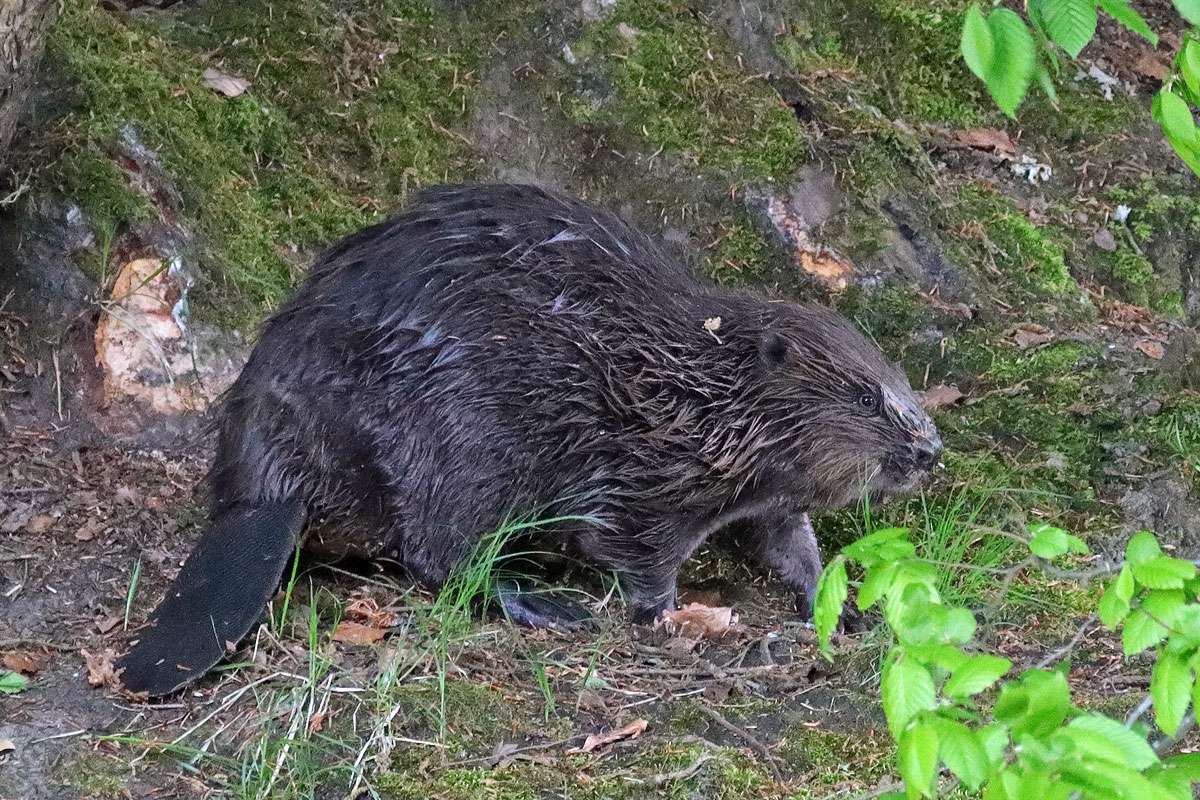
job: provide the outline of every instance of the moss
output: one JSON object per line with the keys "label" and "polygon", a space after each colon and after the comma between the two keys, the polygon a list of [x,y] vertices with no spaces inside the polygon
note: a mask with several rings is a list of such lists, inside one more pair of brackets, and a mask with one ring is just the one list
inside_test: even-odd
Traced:
{"label": "moss", "polygon": [[958,51],[965,3],[948,0],[824,0],[812,4],[803,21],[793,22],[777,44],[778,55],[803,74],[820,69],[853,72],[866,100],[882,110],[888,119],[900,117],[913,121],[943,122],[959,126],[976,125],[997,113],[990,105],[980,85],[963,64]]}
{"label": "moss", "polygon": [[885,733],[869,730],[849,735],[794,723],[785,730],[778,751],[790,771],[801,777],[793,783],[804,787],[793,798],[803,800],[828,796],[831,786],[867,787],[892,772],[894,748]]}
{"label": "moss", "polygon": [[1085,302],[1067,266],[1066,255],[1070,240],[1066,233],[1051,225],[1037,226],[1006,196],[978,185],[971,185],[959,190],[954,202],[941,208],[943,229],[957,232],[956,239],[948,240],[962,263],[993,263],[996,269],[990,276],[993,280],[997,274],[1007,283],[1010,294],[1016,297],[1024,295],[1030,299],[1043,299],[1080,306]]}
{"label": "moss", "polygon": [[1123,296],[1131,302],[1146,307],[1150,302],[1150,289],[1154,276],[1154,268],[1148,259],[1127,247],[1121,247],[1111,257],[1111,280],[1114,286],[1120,290]]}
{"label": "moss", "polygon": [[58,780],[78,792],[78,796],[96,800],[115,800],[128,797],[126,785],[129,776],[127,768],[118,760],[95,753],[86,753],[78,758],[66,761],[55,770]]}
{"label": "moss", "polygon": [[563,110],[578,123],[589,125],[605,123],[645,140],[647,145],[692,161],[703,168],[746,179],[767,178],[784,179],[803,161],[806,149],[794,116],[764,78],[745,74],[727,38],[680,0],[622,0],[610,16],[587,34],[576,49],[581,53],[596,53],[613,91],[610,98],[580,85],[563,100]]}
{"label": "moss", "polygon": [[[269,13],[247,13],[244,4],[223,0],[172,24],[113,16],[94,2],[70,3],[49,41],[51,55],[86,99],[66,120],[72,142],[53,178],[96,219],[115,223],[143,220],[148,206],[123,189],[116,168],[102,166],[121,128],[135,121],[142,141],[156,151],[183,194],[185,220],[194,219],[206,265],[197,298],[201,311],[218,312],[228,321],[243,321],[275,303],[293,281],[306,253],[356,229],[414,187],[466,170],[463,146],[450,131],[466,114],[472,58],[461,44],[469,35],[464,26],[446,24],[425,5],[413,0],[390,0],[375,12],[360,10],[340,20],[325,3],[276,2]],[[249,91],[227,99],[203,84],[202,72],[227,50],[227,68],[254,77]],[[335,75],[341,86],[329,87],[329,75]],[[372,61],[370,74],[358,60]],[[367,42],[365,30],[379,37]]]}
{"label": "moss", "polygon": [[772,250],[771,244],[746,216],[738,216],[718,223],[716,239],[705,249],[705,271],[713,280],[725,285],[745,285],[761,280],[768,268]]}

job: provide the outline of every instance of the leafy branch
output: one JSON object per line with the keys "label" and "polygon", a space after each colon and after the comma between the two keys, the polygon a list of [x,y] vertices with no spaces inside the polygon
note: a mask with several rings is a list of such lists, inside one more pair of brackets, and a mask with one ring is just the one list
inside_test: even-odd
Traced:
{"label": "leafy branch", "polygon": [[[1075,574],[1051,563],[1066,556],[1088,554],[1087,544],[1067,531],[1041,523],[1021,538],[1031,555],[1017,566],[1040,564],[1054,572],[1088,577],[1111,576],[1095,613],[1065,649],[1013,677],[1011,660],[981,651],[974,643],[977,620],[968,609],[945,603],[937,590],[938,567],[918,557],[907,528],[879,530],[847,546],[824,570],[817,589],[814,617],[823,652],[829,654],[829,642],[849,593],[848,564],[863,570],[856,601],[860,611],[878,607],[895,640],[883,661],[880,695],[889,730],[898,745],[897,766],[905,789],[881,795],[888,799],[934,797],[942,767],[959,783],[989,800],[1190,800],[1194,783],[1200,782],[1200,754],[1164,755],[1196,720],[1188,708],[1200,707],[1200,581],[1195,563],[1165,555],[1152,533],[1140,532],[1129,540],[1122,563]],[[1098,619],[1110,630],[1120,630],[1126,657],[1156,649],[1149,697],[1124,721],[1077,707],[1071,698],[1064,658]],[[1160,735],[1153,743],[1143,717],[1151,708]]]}
{"label": "leafy branch", "polygon": [[[1054,77],[1062,71],[1063,56],[1074,60],[1095,35],[1100,11],[1156,47],[1160,38],[1127,0],[1025,0],[1026,18],[1008,8],[995,8],[986,13],[974,4],[966,12],[961,37],[961,53],[969,69],[982,80],[999,108],[1013,118],[1035,79],[1053,103],[1057,100]],[[1171,0],[1178,13],[1192,26],[1185,36],[1171,72],[1152,101],[1151,114],[1180,158],[1200,176],[1200,130],[1196,125],[1192,109],[1200,105],[1200,29],[1200,0]]]}

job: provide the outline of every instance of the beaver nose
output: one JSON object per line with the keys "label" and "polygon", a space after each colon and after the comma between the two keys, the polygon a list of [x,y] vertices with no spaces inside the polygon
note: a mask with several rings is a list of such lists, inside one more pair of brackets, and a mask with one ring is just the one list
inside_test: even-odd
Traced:
{"label": "beaver nose", "polygon": [[938,463],[943,451],[943,446],[939,436],[935,433],[927,437],[919,439],[911,444],[911,450],[913,461],[919,469],[926,471],[932,470]]}

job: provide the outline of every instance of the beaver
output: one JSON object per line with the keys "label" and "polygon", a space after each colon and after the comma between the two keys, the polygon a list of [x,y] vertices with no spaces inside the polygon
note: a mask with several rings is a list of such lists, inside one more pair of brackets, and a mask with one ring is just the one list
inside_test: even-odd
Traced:
{"label": "beaver", "polygon": [[[300,289],[265,324],[246,366],[222,402],[216,458],[210,473],[211,522],[144,630],[118,664],[125,689],[155,696],[170,693],[205,673],[254,626],[273,592],[309,518],[352,520],[370,532],[374,553],[395,560],[419,583],[436,591],[500,521],[531,511],[555,520],[551,534],[589,562],[616,573],[634,623],[647,623],[674,606],[677,572],[708,536],[736,524],[748,556],[778,573],[807,613],[822,563],[807,513],[910,491],[936,465],[943,446],[903,373],[845,318],[822,306],[773,301],[753,291],[722,288],[706,282],[618,216],[570,196],[533,186],[476,184],[427,188],[401,213],[342,240],[319,257]],[[517,588],[499,592],[500,611],[524,625],[574,625],[588,617],[584,609]]]}

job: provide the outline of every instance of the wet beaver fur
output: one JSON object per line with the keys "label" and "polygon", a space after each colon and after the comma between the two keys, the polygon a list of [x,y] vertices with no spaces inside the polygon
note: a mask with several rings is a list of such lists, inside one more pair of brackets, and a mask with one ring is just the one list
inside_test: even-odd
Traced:
{"label": "wet beaver fur", "polygon": [[[937,463],[942,444],[903,374],[844,318],[822,307],[770,301],[759,294],[709,286],[616,216],[569,197],[530,186],[476,185],[427,189],[404,213],[347,238],[322,255],[298,293],[270,319],[222,410],[217,457],[211,473],[212,522],[133,648],[120,662],[122,683],[131,691],[163,695],[204,674],[258,621],[308,518],[354,519],[374,532],[374,551],[397,561],[419,582],[435,590],[498,522],[536,509],[541,517],[573,517],[552,532],[590,562],[617,572],[635,622],[647,622],[674,605],[678,569],[708,536],[735,523],[751,557],[776,571],[806,607],[822,565],[807,512],[908,491]],[[581,609],[518,591],[505,591],[500,604],[511,619],[531,625],[574,624]]]}

